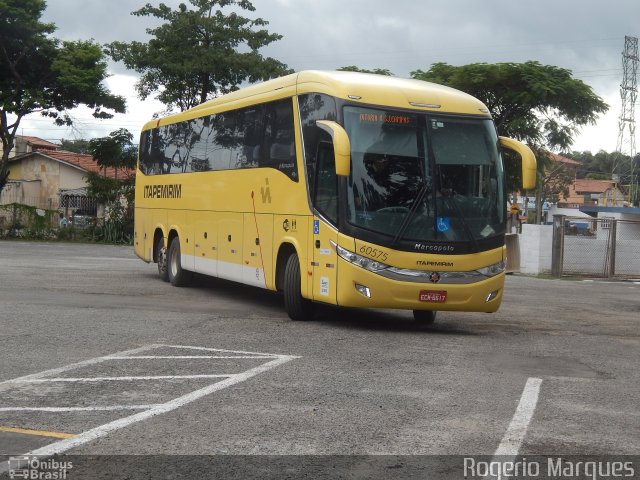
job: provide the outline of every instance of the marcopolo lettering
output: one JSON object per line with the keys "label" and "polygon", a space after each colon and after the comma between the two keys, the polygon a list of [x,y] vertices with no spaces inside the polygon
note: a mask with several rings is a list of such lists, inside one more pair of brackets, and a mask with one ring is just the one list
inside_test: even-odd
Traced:
{"label": "marcopolo lettering", "polygon": [[428,244],[416,243],[413,248],[417,251],[430,252],[455,252],[455,247],[451,245],[433,244]]}
{"label": "marcopolo lettering", "polygon": [[144,198],[156,198],[160,199],[169,198],[181,198],[181,184],[169,184],[167,185],[148,185],[144,187]]}

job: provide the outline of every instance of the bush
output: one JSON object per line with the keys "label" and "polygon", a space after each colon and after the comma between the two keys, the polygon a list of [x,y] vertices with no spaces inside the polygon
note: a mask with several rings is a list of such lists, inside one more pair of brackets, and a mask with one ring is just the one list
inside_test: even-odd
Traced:
{"label": "bush", "polygon": [[11,204],[0,205],[0,217],[6,225],[0,231],[0,237],[45,240],[55,239],[57,235],[53,225],[56,225],[57,212],[53,210],[40,209],[35,207],[16,203]]}
{"label": "bush", "polygon": [[105,208],[105,216],[99,224],[87,230],[87,235],[94,241],[117,244],[126,244],[131,245],[133,238],[133,220],[128,209],[119,201],[115,201]]}

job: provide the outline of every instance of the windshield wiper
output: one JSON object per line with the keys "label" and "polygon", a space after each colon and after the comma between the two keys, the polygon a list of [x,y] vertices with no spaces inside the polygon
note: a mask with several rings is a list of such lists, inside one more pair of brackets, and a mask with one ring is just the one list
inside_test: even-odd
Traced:
{"label": "windshield wiper", "polygon": [[394,237],[391,245],[394,247],[402,236],[408,227],[416,213],[425,196],[431,189],[431,182],[427,179],[426,179],[415,200],[400,227],[397,234]]}

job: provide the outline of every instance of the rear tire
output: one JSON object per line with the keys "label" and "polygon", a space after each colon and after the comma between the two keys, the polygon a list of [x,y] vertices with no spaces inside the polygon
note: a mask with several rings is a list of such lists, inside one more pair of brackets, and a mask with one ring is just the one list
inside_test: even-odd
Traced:
{"label": "rear tire", "polygon": [[311,301],[302,297],[301,292],[301,277],[299,260],[297,254],[293,253],[287,260],[284,275],[284,298],[285,308],[289,317],[295,321],[300,321],[311,320],[313,316],[313,306]]}
{"label": "rear tire", "polygon": [[419,310],[413,310],[413,314],[415,322],[420,325],[430,325],[435,322],[436,316],[437,311]]}
{"label": "rear tire", "polygon": [[188,285],[191,281],[193,276],[192,272],[185,270],[181,267],[181,261],[180,240],[177,236],[172,239],[167,256],[167,267],[169,280],[172,285],[178,287],[183,287]]}
{"label": "rear tire", "polygon": [[158,268],[158,274],[160,279],[165,282],[169,282],[169,275],[167,265],[167,260],[166,249],[164,245],[164,238],[160,237],[157,242],[156,247],[156,261]]}

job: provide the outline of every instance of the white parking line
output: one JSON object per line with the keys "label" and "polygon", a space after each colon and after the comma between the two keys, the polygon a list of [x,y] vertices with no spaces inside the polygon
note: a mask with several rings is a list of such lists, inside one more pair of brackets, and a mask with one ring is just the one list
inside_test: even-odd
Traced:
{"label": "white parking line", "polygon": [[114,381],[125,381],[148,380],[202,379],[211,378],[225,378],[234,376],[237,374],[199,374],[195,375],[175,375],[153,376],[130,376],[108,377],[62,377],[50,378],[30,379],[26,380],[22,379],[18,379],[8,382],[18,384],[37,383],[60,382],[91,382]]}
{"label": "white parking line", "polygon": [[[112,355],[102,356],[52,369],[28,375],[14,379],[7,380],[0,382],[0,392],[13,388],[15,388],[15,384],[23,381],[37,379],[65,372],[71,370],[104,362],[111,359]],[[117,352],[112,356],[124,356],[128,354],[135,354],[140,353],[160,347],[162,345],[152,344],[137,348],[125,351]]]}
{"label": "white parking line", "polygon": [[504,456],[508,456],[515,457],[518,453],[535,410],[538,399],[540,388],[543,380],[539,378],[529,377],[526,383],[517,408],[509,426],[493,457]]}
{"label": "white parking line", "polygon": [[275,357],[271,355],[266,355],[260,356],[256,355],[252,356],[229,356],[207,355],[176,355],[158,356],[149,355],[145,356],[110,356],[110,360],[127,360],[134,359],[132,360],[147,359],[270,359]]}
{"label": "white parking line", "polygon": [[201,351],[216,352],[221,352],[238,354],[243,355],[248,355],[252,358],[258,358],[262,356],[270,358],[277,358],[282,356],[282,355],[257,352],[230,350],[218,349],[207,347],[192,346],[176,345],[166,344],[156,345],[159,347],[165,347],[179,349],[185,349]]}
{"label": "white parking line", "polygon": [[[5,381],[0,382],[0,392],[28,384],[43,384],[53,382],[69,382],[142,381],[157,380],[161,381],[205,379],[222,379],[217,382],[188,393],[164,403],[140,405],[111,405],[40,407],[0,406],[0,412],[46,412],[50,413],[131,410],[144,410],[77,434],[72,438],[68,438],[24,454],[47,456],[63,452],[106,435],[114,431],[184,406],[205,396],[245,381],[255,376],[299,357],[294,356],[242,351],[226,350],[203,347],[177,345],[153,344],[83,361]],[[110,361],[125,360],[153,360],[156,359],[252,359],[271,360],[237,374],[212,374],[100,377],[65,377],[53,376],[69,371]],[[138,355],[155,349],[187,350],[204,352],[200,355],[168,355],[164,352],[160,355]],[[0,463],[0,474],[8,470],[8,462]]]}
{"label": "white parking line", "polygon": [[24,455],[36,455],[49,456],[65,452],[70,449],[92,441],[120,429],[155,416],[166,413],[188,404],[217,391],[230,387],[285,363],[299,357],[283,355],[271,361],[230,378],[202,388],[150,409],[103,425],[84,432],[72,438],[66,439],[29,452]]}
{"label": "white parking line", "polygon": [[145,410],[155,408],[163,404],[151,404],[147,405],[126,405],[104,406],[73,407],[0,407],[0,412],[26,411],[55,412],[61,412],[106,411],[129,410]]}
{"label": "white parking line", "polygon": [[[508,428],[491,461],[501,464],[505,462],[513,462],[519,451],[526,434],[529,424],[533,416],[536,406],[542,381],[540,378],[530,377],[526,383],[518,405]],[[484,480],[495,479],[499,479],[501,476],[490,475],[484,477]]]}

